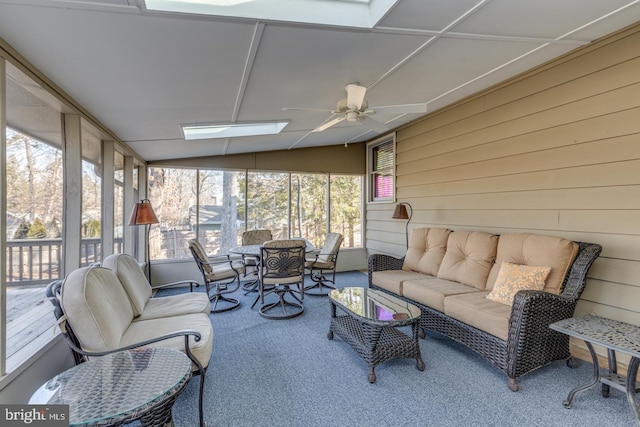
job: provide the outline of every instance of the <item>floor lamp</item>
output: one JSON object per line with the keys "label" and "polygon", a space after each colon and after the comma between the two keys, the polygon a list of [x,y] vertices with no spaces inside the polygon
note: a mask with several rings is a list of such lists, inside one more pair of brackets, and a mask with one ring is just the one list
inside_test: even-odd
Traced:
{"label": "floor lamp", "polygon": [[[407,219],[406,227],[406,244],[408,250],[408,226],[412,216],[412,207],[409,203],[405,202],[401,202],[396,205],[392,218],[395,219]],[[406,206],[410,207],[408,213]]]}
{"label": "floor lamp", "polygon": [[151,225],[159,223],[158,219],[149,200],[147,199],[143,199],[139,203],[135,203],[133,207],[129,221],[129,225],[146,225],[146,237],[145,235],[146,242],[145,261],[147,266],[147,271],[149,282],[151,282],[151,273],[149,253],[149,234]]}

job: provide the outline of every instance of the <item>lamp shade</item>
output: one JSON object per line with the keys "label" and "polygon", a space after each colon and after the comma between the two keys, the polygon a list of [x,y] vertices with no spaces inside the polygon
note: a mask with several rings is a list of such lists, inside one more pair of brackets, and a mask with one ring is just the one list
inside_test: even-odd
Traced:
{"label": "lamp shade", "polygon": [[392,218],[395,219],[409,219],[409,215],[407,210],[406,205],[401,203],[396,205]]}
{"label": "lamp shade", "polygon": [[135,203],[133,207],[129,221],[129,225],[144,225],[155,224],[160,223],[155,213],[149,200],[147,199],[142,199],[139,203]]}

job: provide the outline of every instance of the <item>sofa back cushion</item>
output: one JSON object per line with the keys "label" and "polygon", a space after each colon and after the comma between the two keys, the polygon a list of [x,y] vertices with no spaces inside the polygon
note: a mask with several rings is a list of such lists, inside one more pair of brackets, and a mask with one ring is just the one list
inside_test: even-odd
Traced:
{"label": "sofa back cushion", "polygon": [[75,270],[66,277],[61,287],[61,305],[71,327],[85,350],[90,351],[102,351],[117,348],[125,332],[133,320],[133,311],[130,300],[114,272],[109,269],[98,267],[86,267]]}
{"label": "sofa back cushion", "polygon": [[485,289],[489,273],[495,261],[498,241],[498,236],[489,233],[473,231],[454,231],[449,236],[445,254],[440,266],[437,277],[458,282],[481,290]]}
{"label": "sofa back cushion", "polygon": [[410,271],[415,271],[434,276],[437,274],[446,250],[448,238],[452,231],[444,228],[418,228],[412,230],[410,236],[408,249],[404,259],[403,270]]}
{"label": "sofa back cushion", "polygon": [[551,270],[545,282],[544,291],[552,293],[559,294],[565,277],[578,252],[578,244],[574,242],[558,237],[538,235],[527,233],[508,233],[500,236],[497,249],[496,260],[487,280],[487,289],[493,289],[498,273],[503,262],[532,266],[550,266]]}
{"label": "sofa back cushion", "polygon": [[143,271],[135,258],[125,254],[113,254],[103,259],[102,266],[113,271],[117,276],[130,299],[135,317],[139,316],[144,310],[147,303],[152,296],[152,289]]}

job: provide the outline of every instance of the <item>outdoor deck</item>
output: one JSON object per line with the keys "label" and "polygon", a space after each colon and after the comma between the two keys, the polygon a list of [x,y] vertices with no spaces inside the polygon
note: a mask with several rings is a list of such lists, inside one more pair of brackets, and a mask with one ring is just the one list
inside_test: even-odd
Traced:
{"label": "outdoor deck", "polygon": [[41,286],[19,287],[7,286],[7,372],[11,371],[45,344],[58,332],[52,306],[45,296],[45,285]]}

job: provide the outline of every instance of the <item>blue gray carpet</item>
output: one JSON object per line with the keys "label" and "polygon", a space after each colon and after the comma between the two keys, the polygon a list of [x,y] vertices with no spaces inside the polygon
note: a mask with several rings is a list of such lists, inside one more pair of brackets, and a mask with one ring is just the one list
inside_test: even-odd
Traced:
{"label": "blue gray carpet", "polygon": [[[330,311],[327,297],[305,297],[305,314],[290,320],[266,320],[250,307],[255,296],[238,291],[234,295],[241,300],[242,306],[234,311],[210,315],[215,334],[213,354],[205,380],[205,416],[208,426],[340,426],[361,427],[406,426],[597,426],[632,426],[635,422],[624,394],[613,389],[609,398],[600,397],[598,386],[577,395],[571,409],[564,408],[562,402],[573,387],[588,383],[592,375],[592,365],[583,362],[577,369],[569,369],[561,360],[521,377],[519,393],[508,390],[506,376],[476,354],[448,339],[430,336],[421,341],[422,356],[426,366],[423,372],[417,371],[414,359],[397,359],[377,366],[377,382],[371,385],[367,379],[368,367],[340,337],[327,340]],[[174,420],[177,427],[196,426],[198,422],[197,407],[199,377],[194,377],[174,405]],[[337,286],[367,286],[367,275],[359,272],[338,273]]]}

